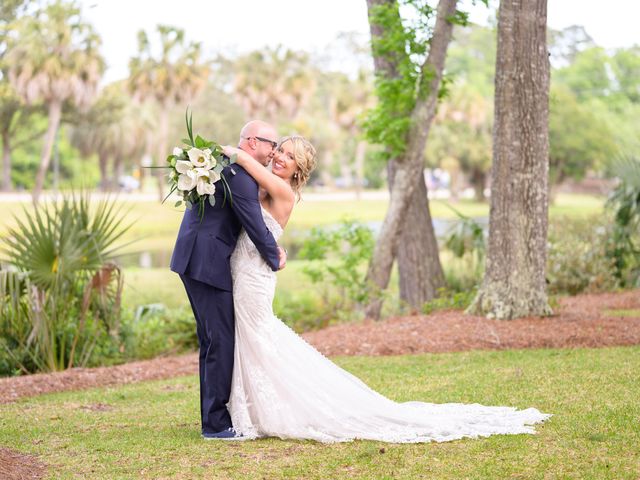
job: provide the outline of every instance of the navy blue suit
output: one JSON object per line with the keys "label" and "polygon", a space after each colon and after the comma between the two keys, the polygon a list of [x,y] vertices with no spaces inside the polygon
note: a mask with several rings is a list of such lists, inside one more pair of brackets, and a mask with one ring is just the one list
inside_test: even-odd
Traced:
{"label": "navy blue suit", "polygon": [[234,352],[234,314],[230,257],[235,247],[241,228],[245,230],[269,266],[275,271],[279,269],[279,254],[276,242],[264,222],[258,198],[258,184],[240,165],[234,164],[223,171],[231,191],[223,207],[224,191],[221,181],[216,183],[216,203],[213,208],[206,200],[203,220],[199,217],[198,205],[185,211],[172,256],[170,269],[179,274],[183,282],[195,317],[200,350],[199,361],[202,433],[216,433],[231,427],[231,420],[226,407],[230,393]]}

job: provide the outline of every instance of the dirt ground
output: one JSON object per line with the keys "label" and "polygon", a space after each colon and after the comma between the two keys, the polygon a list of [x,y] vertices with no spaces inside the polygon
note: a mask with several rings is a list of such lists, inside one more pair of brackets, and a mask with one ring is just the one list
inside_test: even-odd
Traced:
{"label": "dirt ground", "polygon": [[[306,333],[302,336],[325,355],[391,355],[497,349],[598,347],[640,344],[640,289],[627,292],[583,295],[561,299],[554,316],[546,318],[528,318],[509,321],[489,320],[481,317],[469,316],[458,310],[440,311],[427,315],[391,318],[384,321],[337,325],[319,331]],[[63,372],[6,378],[0,378],[0,404],[47,393],[123,384],[197,374],[197,354],[191,353],[184,355],[158,358],[116,366],[87,369],[76,368]],[[35,458],[6,448],[0,448],[0,479],[37,479],[43,477],[47,468]]]}
{"label": "dirt ground", "polygon": [[33,480],[43,478],[47,472],[47,467],[35,457],[30,455],[26,455],[9,449],[0,447],[0,478],[4,480]]}

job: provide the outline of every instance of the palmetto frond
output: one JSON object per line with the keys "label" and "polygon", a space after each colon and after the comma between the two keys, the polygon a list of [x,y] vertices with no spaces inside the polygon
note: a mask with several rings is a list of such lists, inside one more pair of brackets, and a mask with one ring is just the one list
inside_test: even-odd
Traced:
{"label": "palmetto frond", "polygon": [[43,290],[50,289],[58,282],[71,282],[81,271],[94,271],[112,259],[117,250],[114,246],[130,226],[122,226],[122,207],[116,207],[115,203],[110,201],[102,201],[95,208],[95,212],[90,212],[89,198],[85,193],[78,198],[66,197],[61,202],[48,207],[31,210],[24,209],[23,216],[24,220],[16,216],[17,227],[11,229],[4,238],[1,250],[4,254],[7,262],[28,273],[33,283]]}

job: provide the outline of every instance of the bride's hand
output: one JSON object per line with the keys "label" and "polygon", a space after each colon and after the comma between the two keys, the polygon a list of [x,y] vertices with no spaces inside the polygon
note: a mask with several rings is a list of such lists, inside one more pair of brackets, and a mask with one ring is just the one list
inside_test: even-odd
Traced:
{"label": "bride's hand", "polygon": [[236,162],[241,166],[243,166],[243,162],[246,161],[245,155],[248,155],[244,151],[236,147],[228,145],[223,145],[222,150],[223,154],[230,158],[234,155],[238,156],[237,157]]}

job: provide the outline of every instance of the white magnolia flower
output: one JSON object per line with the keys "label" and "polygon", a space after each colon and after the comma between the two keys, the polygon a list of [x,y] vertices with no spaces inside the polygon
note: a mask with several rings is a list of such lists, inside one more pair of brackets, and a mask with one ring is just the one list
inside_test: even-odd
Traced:
{"label": "white magnolia flower", "polygon": [[182,155],[183,151],[183,149],[179,147],[174,147],[172,154],[178,157]]}
{"label": "white magnolia flower", "polygon": [[176,169],[178,173],[182,174],[186,174],[189,171],[193,170],[194,168],[193,164],[189,161],[179,160],[176,163],[175,169]]}
{"label": "white magnolia flower", "polygon": [[209,180],[211,171],[205,167],[201,168],[195,168],[194,170],[198,178],[203,177],[204,177]]}
{"label": "white magnolia flower", "polygon": [[197,184],[196,188],[199,195],[213,195],[215,192],[215,186],[210,182],[208,177],[202,176],[197,177]]}
{"label": "white magnolia flower", "polygon": [[220,174],[214,171],[215,170],[210,170],[209,173],[209,178],[211,183],[214,183],[220,180]]}
{"label": "white magnolia flower", "polygon": [[196,173],[193,169],[188,171],[184,174],[181,174],[178,179],[178,189],[182,191],[189,191],[196,187],[198,178]]}
{"label": "white magnolia flower", "polygon": [[210,165],[211,152],[210,149],[201,150],[195,147],[188,150],[188,156],[191,162],[195,167],[206,168],[211,168]]}

